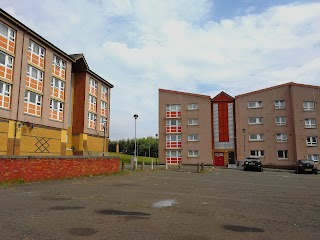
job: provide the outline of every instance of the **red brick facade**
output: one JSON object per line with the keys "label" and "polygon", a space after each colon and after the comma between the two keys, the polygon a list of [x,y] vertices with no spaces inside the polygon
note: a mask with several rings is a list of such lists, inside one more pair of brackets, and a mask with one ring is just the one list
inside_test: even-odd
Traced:
{"label": "red brick facade", "polygon": [[0,158],[0,182],[16,180],[34,181],[69,178],[90,175],[95,175],[118,172],[120,167],[120,159],[116,157],[82,157],[32,157],[28,158],[14,157],[10,157]]}

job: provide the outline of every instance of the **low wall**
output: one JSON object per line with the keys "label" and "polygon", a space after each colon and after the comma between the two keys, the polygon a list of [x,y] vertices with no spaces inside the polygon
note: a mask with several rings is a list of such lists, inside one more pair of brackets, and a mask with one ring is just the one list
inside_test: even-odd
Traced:
{"label": "low wall", "polygon": [[97,175],[101,174],[118,172],[120,168],[120,158],[116,157],[95,157],[73,156],[66,156],[62,157],[0,157],[0,182],[16,180],[32,181],[36,181],[68,178],[92,175]]}

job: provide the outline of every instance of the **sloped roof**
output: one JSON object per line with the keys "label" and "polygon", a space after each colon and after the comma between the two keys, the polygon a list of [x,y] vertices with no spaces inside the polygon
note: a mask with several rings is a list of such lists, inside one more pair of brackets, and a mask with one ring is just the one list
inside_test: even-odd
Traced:
{"label": "sloped roof", "polygon": [[198,97],[211,98],[210,96],[206,95],[197,94],[185,92],[178,91],[172,90],[163,89],[159,88],[159,92],[165,92],[177,94],[182,94],[192,96]]}
{"label": "sloped roof", "polygon": [[[221,96],[222,98],[226,97],[229,101],[234,101],[234,98],[223,91],[220,92],[220,93],[213,98],[212,97],[212,101],[221,101]],[[224,101],[223,99],[222,101]]]}

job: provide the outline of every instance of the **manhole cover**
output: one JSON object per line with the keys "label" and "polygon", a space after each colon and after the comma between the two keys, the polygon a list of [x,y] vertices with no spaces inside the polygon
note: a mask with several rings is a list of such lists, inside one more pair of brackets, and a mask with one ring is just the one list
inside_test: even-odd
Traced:
{"label": "manhole cover", "polygon": [[238,232],[263,232],[266,230],[259,228],[249,227],[234,225],[224,225],[223,228],[227,230]]}
{"label": "manhole cover", "polygon": [[73,228],[69,230],[68,229],[68,233],[75,236],[90,236],[98,232],[97,230],[90,228]]}
{"label": "manhole cover", "polygon": [[78,206],[55,206],[48,209],[53,210],[74,210],[83,209],[86,207]]}
{"label": "manhole cover", "polygon": [[100,214],[107,215],[114,215],[131,216],[150,216],[151,214],[140,212],[133,212],[125,211],[115,210],[107,209],[105,210],[97,210],[96,212]]}

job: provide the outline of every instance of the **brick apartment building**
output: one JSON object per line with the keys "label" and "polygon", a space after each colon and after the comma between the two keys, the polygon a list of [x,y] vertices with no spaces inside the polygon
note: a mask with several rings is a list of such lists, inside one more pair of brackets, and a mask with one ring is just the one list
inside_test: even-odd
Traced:
{"label": "brick apartment building", "polygon": [[[74,83],[82,80],[76,78],[78,74],[73,74],[73,67],[78,64],[77,59],[58,48],[4,11],[0,8],[0,155],[73,155],[73,149],[79,149],[72,143],[77,141],[72,134],[73,104],[74,90]],[[108,107],[102,115],[100,111],[98,116],[108,118],[110,102],[109,93],[112,85],[88,69],[87,70],[94,82],[106,84],[98,84],[100,91],[105,85],[107,94],[105,101]],[[104,139],[97,125],[98,131],[87,132],[96,138]],[[82,109],[86,114],[89,104],[83,104],[83,106],[79,105],[77,110]],[[86,152],[95,151],[95,148],[90,149],[90,145],[85,148]],[[89,81],[85,81],[87,88],[89,88]],[[100,145],[103,140],[98,140]],[[82,150],[81,154],[85,154]]]}
{"label": "brick apartment building", "polygon": [[262,159],[264,164],[280,167],[290,167],[299,159],[310,159],[315,161],[319,161],[319,146],[318,142],[320,125],[319,112],[320,114],[320,87],[294,83],[290,82],[285,84],[280,85],[256,91],[236,96],[235,100],[237,135],[237,158],[242,159],[249,157],[258,157]]}
{"label": "brick apartment building", "polygon": [[[297,159],[319,160],[318,130],[320,126],[319,114],[320,87],[290,82],[288,83],[232,97],[223,92],[211,99],[207,96],[161,89],[159,91],[159,159],[160,163],[174,164],[180,162],[187,164],[203,163],[218,166],[226,166],[249,157],[262,159],[264,165],[276,167],[291,168]],[[173,145],[172,140],[180,140]],[[175,156],[172,162],[172,154]]]}
{"label": "brick apartment building", "polygon": [[187,164],[193,164],[202,163],[209,165],[223,166],[229,163],[234,163],[235,156],[234,137],[234,118],[233,120],[234,99],[222,91],[212,100],[210,96],[167,90],[163,89],[159,89],[159,159],[160,163],[176,164],[180,162]]}

